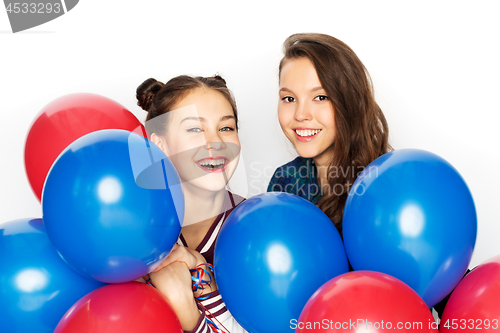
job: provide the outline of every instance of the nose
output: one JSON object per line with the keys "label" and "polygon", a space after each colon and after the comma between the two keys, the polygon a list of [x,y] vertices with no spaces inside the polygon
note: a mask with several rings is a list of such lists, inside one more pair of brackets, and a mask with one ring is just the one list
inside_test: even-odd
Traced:
{"label": "nose", "polygon": [[221,150],[226,148],[226,144],[225,143],[220,136],[218,130],[217,132],[211,133],[206,132],[205,135],[205,139],[206,145],[205,143],[204,148],[210,151],[213,150]]}
{"label": "nose", "polygon": [[300,122],[305,121],[309,121],[312,119],[312,115],[308,106],[304,103],[297,103],[297,105],[294,116],[295,120]]}
{"label": "nose", "polygon": [[213,142],[207,142],[207,144],[203,147],[208,150],[221,150],[226,148],[226,146],[224,142],[215,142],[211,141]]}

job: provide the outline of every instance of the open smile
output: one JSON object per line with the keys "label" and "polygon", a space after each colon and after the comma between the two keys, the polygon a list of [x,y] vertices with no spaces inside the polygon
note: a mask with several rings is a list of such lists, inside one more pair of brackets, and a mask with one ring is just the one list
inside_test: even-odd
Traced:
{"label": "open smile", "polygon": [[316,129],[300,128],[297,128],[293,129],[296,139],[301,142],[308,142],[314,139],[321,131],[321,129]]}
{"label": "open smile", "polygon": [[206,158],[196,161],[196,164],[203,170],[207,172],[216,173],[225,171],[230,160],[224,157],[212,157],[210,158]]}

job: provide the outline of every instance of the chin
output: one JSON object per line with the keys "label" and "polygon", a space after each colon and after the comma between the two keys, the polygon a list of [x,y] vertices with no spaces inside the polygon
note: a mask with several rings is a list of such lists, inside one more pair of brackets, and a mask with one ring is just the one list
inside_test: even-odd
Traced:
{"label": "chin", "polygon": [[191,181],[191,185],[198,188],[199,190],[213,192],[218,192],[225,189],[227,183],[222,174],[215,174],[213,175],[207,175],[197,179],[193,181]]}
{"label": "chin", "polygon": [[313,158],[317,156],[318,155],[317,152],[312,152],[308,150],[304,150],[299,149],[297,152],[301,157],[306,158]]}

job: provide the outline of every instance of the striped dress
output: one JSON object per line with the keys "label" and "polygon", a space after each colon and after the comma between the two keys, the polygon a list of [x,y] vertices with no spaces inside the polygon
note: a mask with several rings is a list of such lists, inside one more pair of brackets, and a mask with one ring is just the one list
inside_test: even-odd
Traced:
{"label": "striped dress", "polygon": [[[226,307],[220,295],[218,290],[212,293],[208,299],[201,301],[202,307],[198,302],[198,307],[201,314],[196,326],[193,330],[183,332],[190,333],[211,333],[213,331],[208,324],[206,318],[208,318],[216,324],[222,332],[239,333],[247,333],[236,321]],[[224,211],[218,215],[207,233],[196,249],[200,253],[204,256],[208,263],[213,264],[215,244],[221,228],[227,217],[238,204],[245,199],[228,191],[228,196],[226,196]],[[187,244],[182,234],[181,234],[178,240],[179,245],[187,246]],[[213,316],[208,315],[207,309]],[[227,331],[219,324],[221,323],[227,330]],[[213,319],[214,316],[217,320]]]}

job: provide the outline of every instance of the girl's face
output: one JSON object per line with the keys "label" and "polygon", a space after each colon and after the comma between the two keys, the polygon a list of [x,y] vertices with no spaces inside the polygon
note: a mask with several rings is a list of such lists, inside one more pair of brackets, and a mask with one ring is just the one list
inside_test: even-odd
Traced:
{"label": "girl's face", "polygon": [[325,165],[332,156],[334,139],[336,134],[333,106],[320,82],[314,66],[308,58],[302,57],[295,59],[288,60],[282,68],[280,76],[280,100],[278,108],[279,122],[284,133],[295,147],[299,155],[306,158],[313,158],[317,164]]}
{"label": "girl's face", "polygon": [[221,93],[209,88],[200,88],[191,92],[175,105],[173,110],[167,113],[169,119],[165,136],[152,136],[152,140],[165,152],[174,165],[184,186],[190,186],[199,190],[218,191],[223,189],[235,171],[239,158],[240,144],[234,115],[231,105]]}

